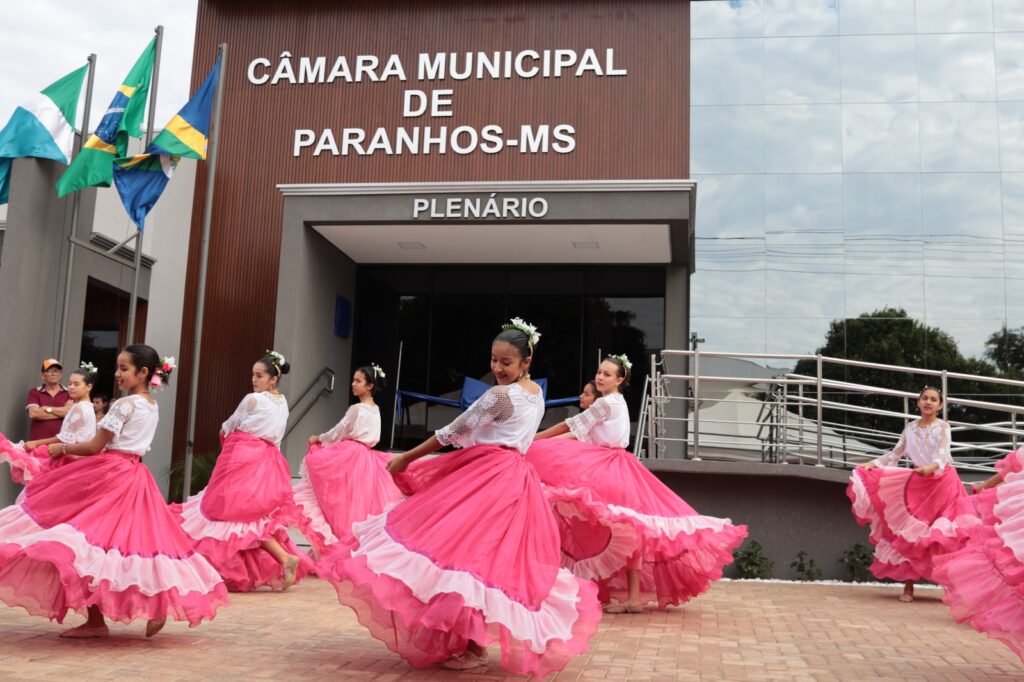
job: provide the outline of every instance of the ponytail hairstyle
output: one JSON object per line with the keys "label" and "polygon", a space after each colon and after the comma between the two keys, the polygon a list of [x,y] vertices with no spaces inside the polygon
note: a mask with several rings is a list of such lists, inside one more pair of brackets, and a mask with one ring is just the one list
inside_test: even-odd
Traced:
{"label": "ponytail hairstyle", "polygon": [[282,354],[276,351],[271,350],[267,350],[264,356],[257,361],[265,366],[267,372],[270,376],[278,378],[290,372],[290,365]]}
{"label": "ponytail hairstyle", "polygon": [[386,387],[386,374],[380,366],[372,362],[367,365],[357,367],[355,371],[362,374],[366,382],[372,385],[371,394],[375,399]]}
{"label": "ponytail hairstyle", "polygon": [[620,390],[627,388],[630,383],[632,363],[625,354],[618,355],[612,354],[605,356],[604,360],[613,363],[618,368],[618,376],[622,377],[623,381],[620,386]]}

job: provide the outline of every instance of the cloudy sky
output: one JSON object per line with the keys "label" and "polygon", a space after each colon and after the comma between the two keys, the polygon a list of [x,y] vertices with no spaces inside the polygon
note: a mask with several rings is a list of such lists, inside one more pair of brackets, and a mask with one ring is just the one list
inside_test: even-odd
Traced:
{"label": "cloudy sky", "polygon": [[[98,55],[89,128],[94,128],[106,109],[117,88],[151,38],[156,25],[165,26],[158,85],[156,122],[159,128],[188,100],[195,28],[197,0],[150,0],[140,3],[127,3],[122,0],[94,0],[84,3],[55,0],[31,0],[18,3],[18,11],[5,10],[0,37],[0,128],[4,125],[17,106],[31,95],[85,63],[90,52]],[[82,108],[86,97],[83,86]],[[77,125],[81,125],[81,108]]]}

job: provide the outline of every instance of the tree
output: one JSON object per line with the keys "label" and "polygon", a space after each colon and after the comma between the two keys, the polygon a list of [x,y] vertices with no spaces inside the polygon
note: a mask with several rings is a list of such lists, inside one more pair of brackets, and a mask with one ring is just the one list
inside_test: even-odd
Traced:
{"label": "tree", "polygon": [[[983,360],[967,358],[961,354],[954,339],[940,328],[928,326],[911,317],[902,308],[884,308],[855,318],[832,320],[823,346],[814,351],[820,355],[877,363],[989,376],[998,376],[996,368]],[[831,364],[824,366],[824,378],[833,380],[918,393],[926,384],[939,385],[940,381],[922,376],[869,368]],[[900,432],[903,422],[896,418],[828,409],[825,420],[891,432]],[[826,400],[898,412],[903,412],[903,399],[874,394],[852,394],[841,391],[826,392]],[[1010,390],[995,384],[982,384],[976,381],[949,380],[948,390],[954,395],[975,397],[982,400],[1005,401]],[[1005,414],[948,405],[950,420],[978,423],[1005,419]],[[804,360],[796,364],[795,373],[816,376],[816,362]],[[1000,440],[1000,435],[972,431],[970,440]]]}
{"label": "tree", "polygon": [[992,334],[986,342],[984,355],[992,361],[1003,373],[1018,372],[1024,371],[1024,327],[1009,329],[1004,325],[1002,329]]}

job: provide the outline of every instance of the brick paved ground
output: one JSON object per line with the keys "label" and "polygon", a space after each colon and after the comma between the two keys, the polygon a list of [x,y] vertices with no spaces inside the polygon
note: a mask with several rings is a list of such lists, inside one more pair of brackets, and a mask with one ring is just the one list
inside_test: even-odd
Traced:
{"label": "brick paved ground", "polygon": [[[555,680],[631,680],[656,682],[673,680],[745,680],[814,681],[879,680],[919,682],[1023,680],[1024,666],[1007,648],[951,621],[936,589],[921,591],[919,602],[907,605],[896,602],[897,588],[730,583],[721,583],[682,610],[606,617],[587,654],[577,657]],[[367,635],[348,610],[339,607],[328,584],[310,579],[286,594],[264,593],[232,596],[233,605],[222,610],[214,622],[192,630],[174,623],[152,641],[144,640],[141,624],[114,627],[111,640],[75,641],[57,639],[60,626],[0,606],[0,678],[6,682],[25,680],[230,680],[255,679],[302,680],[467,680],[480,682],[509,679],[498,667],[463,673],[432,669],[414,671]]]}

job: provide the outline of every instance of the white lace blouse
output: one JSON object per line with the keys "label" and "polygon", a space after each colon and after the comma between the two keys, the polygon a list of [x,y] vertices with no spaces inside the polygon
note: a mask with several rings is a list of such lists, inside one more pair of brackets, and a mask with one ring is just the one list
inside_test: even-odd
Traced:
{"label": "white lace blouse", "polygon": [[235,431],[241,431],[270,442],[279,447],[285,432],[289,415],[287,400],[283,395],[273,395],[266,391],[250,393],[242,400],[234,412],[223,424],[221,428],[225,436]]}
{"label": "white lace blouse", "polygon": [[878,466],[896,466],[903,457],[909,457],[915,466],[927,466],[937,461],[940,471],[953,462],[951,454],[952,440],[949,424],[937,419],[926,427],[920,427],[918,419],[905,426],[898,442],[893,450],[875,460]]}
{"label": "white lace blouse", "polygon": [[343,440],[353,440],[372,448],[379,442],[381,429],[381,418],[378,406],[359,402],[349,407],[341,421],[333,428],[319,436],[320,442],[325,445],[331,444]]}
{"label": "white lace blouse", "polygon": [[112,432],[113,436],[105,449],[131,453],[141,456],[148,452],[156,432],[159,419],[157,402],[150,403],[142,395],[136,394],[116,400],[96,428]]}
{"label": "white lace blouse", "polygon": [[543,394],[532,394],[517,383],[513,384],[494,386],[487,391],[464,412],[450,424],[435,432],[435,436],[442,445],[449,445],[461,448],[484,444],[493,444],[517,449],[521,453],[525,453],[532,442],[545,411]]}
{"label": "white lace blouse", "polygon": [[61,443],[68,444],[84,443],[91,440],[96,436],[97,424],[92,401],[76,402],[64,418],[61,429],[57,436]]}
{"label": "white lace blouse", "polygon": [[630,422],[628,407],[621,393],[615,392],[599,398],[587,409],[579,414],[565,421],[576,440],[608,448],[625,448],[629,446]]}

